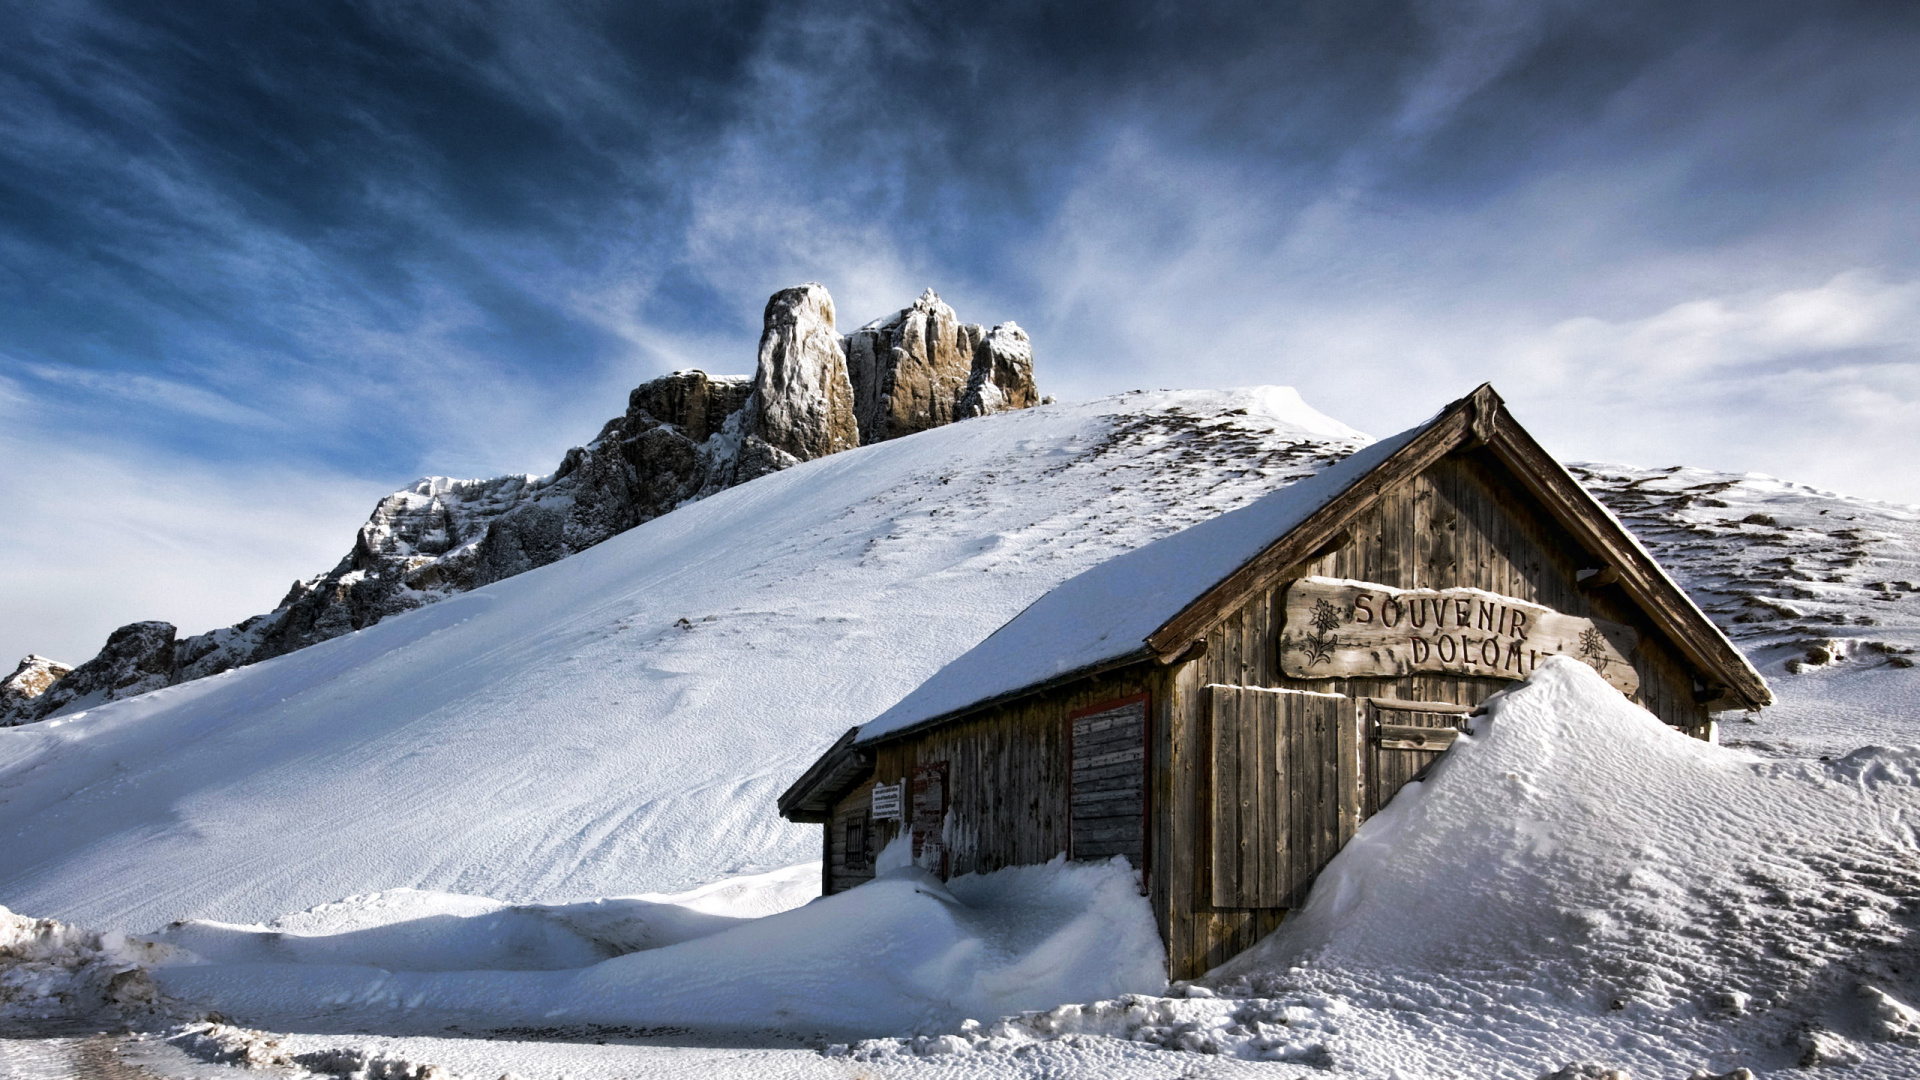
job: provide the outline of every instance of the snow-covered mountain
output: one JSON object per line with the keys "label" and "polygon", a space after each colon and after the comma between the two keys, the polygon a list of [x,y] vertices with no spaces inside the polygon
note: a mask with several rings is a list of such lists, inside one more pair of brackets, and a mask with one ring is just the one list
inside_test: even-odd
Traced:
{"label": "snow-covered mountain", "polygon": [[429,477],[380,500],[346,556],[330,570],[296,583],[273,611],[182,640],[169,622],[145,621],[118,628],[98,656],[76,668],[29,656],[0,691],[0,726],[29,722],[189,681],[284,654],[574,554],[673,509],[764,474],[858,445],[877,443],[961,419],[1030,406],[1038,402],[1029,339],[1012,321],[988,329],[965,323],[930,289],[908,307],[844,336],[836,331],[834,305],[825,288],[813,283],[777,292],[768,302],[755,375],[749,379],[682,370],[632,390],[625,413],[608,421],[592,442],[569,450],[552,475],[517,474],[481,480]]}
{"label": "snow-covered mountain", "polygon": [[[1362,444],[1364,436],[1310,409],[1289,390],[1268,388],[1225,392],[1161,392],[992,415],[811,460],[657,517],[569,557],[267,661],[0,733],[0,903],[104,926],[144,929],[183,915],[260,920],[356,893],[405,886],[472,892],[514,902],[672,890],[813,858],[816,834],[778,820],[771,799],[832,737],[876,714],[1057,582],[1113,554],[1245,502]],[[1821,751],[1912,738],[1920,672],[1906,665],[1919,630],[1914,512],[1749,476],[1580,466],[1579,473],[1767,666],[1783,702],[1754,725],[1733,724],[1729,739],[1766,749]],[[374,522],[415,549],[452,517],[395,512]],[[129,660],[121,673],[158,681]]]}
{"label": "snow-covered mountain", "polygon": [[513,901],[671,892],[726,876],[814,859],[818,831],[779,820],[773,799],[833,737],[878,713],[1059,581],[1114,554],[1236,506],[1353,450],[1364,438],[1277,388],[1224,392],[1164,392],[999,413],[815,459],[681,507],[570,557],[285,655],[77,713],[0,731],[0,904],[107,928],[149,929],[181,916],[259,921],[350,895],[403,885],[472,893]]}

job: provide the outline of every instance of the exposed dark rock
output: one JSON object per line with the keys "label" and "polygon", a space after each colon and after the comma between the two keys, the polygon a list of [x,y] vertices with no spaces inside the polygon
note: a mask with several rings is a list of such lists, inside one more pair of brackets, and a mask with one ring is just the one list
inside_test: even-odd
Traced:
{"label": "exposed dark rock", "polygon": [[39,697],[57,681],[73,670],[71,666],[36,654],[30,654],[21,660],[13,673],[0,683],[0,727],[18,722],[28,704]]}
{"label": "exposed dark rock", "polygon": [[1031,344],[1025,332],[1016,324],[1010,321],[994,327],[976,348],[968,385],[958,411],[960,417],[970,417],[1017,409],[1024,409],[1043,402],[1034,379]]}
{"label": "exposed dark rock", "polygon": [[152,621],[128,624],[112,632],[100,654],[64,675],[18,710],[18,717],[7,722],[14,724],[35,721],[61,711],[77,711],[103,702],[139,695],[176,682],[175,628],[171,623]]}

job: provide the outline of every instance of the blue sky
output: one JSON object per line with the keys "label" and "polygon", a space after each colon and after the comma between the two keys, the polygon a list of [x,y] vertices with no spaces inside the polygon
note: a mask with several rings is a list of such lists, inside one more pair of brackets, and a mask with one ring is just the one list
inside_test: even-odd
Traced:
{"label": "blue sky", "polygon": [[193,632],[271,607],[292,580],[329,566],[378,496],[420,475],[543,472],[623,406],[626,388],[677,366],[746,373],[766,295],[808,278],[826,283],[850,325],[894,309],[931,284],[970,321],[1018,320],[1033,336],[1044,389],[1072,399],[1138,387],[1283,383],[1362,430],[1388,434],[1488,378],[1553,450],[1569,458],[1760,471],[1857,494],[1920,503],[1920,214],[1920,9],[1911,4],[1459,1],[1228,4],[60,3],[7,4],[11,46],[0,59],[0,466],[0,648],[82,659],[119,622],[164,617]]}

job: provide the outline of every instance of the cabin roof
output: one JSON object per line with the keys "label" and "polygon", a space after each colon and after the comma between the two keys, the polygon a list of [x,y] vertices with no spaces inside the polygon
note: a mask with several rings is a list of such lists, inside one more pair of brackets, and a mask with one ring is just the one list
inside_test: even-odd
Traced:
{"label": "cabin roof", "polygon": [[1102,562],[1056,586],[968,652],[941,669],[902,700],[860,729],[861,744],[1052,681],[1149,657],[1148,637],[1193,601],[1364,476],[1425,428],[1425,424],[1367,446],[1323,469],[1238,508]]}
{"label": "cabin roof", "polygon": [[1056,587],[859,730],[851,745],[862,746],[958,717],[1013,697],[1094,673],[1149,659],[1171,662],[1240,602],[1335,539],[1342,525],[1380,494],[1464,445],[1485,445],[1498,455],[1548,509],[1619,576],[1619,583],[1704,674],[1717,680],[1738,703],[1754,709],[1771,702],[1771,692],[1751,664],[1605,507],[1596,501],[1513,420],[1488,384],[1421,424],[1369,446],[1249,504],[1103,562]]}

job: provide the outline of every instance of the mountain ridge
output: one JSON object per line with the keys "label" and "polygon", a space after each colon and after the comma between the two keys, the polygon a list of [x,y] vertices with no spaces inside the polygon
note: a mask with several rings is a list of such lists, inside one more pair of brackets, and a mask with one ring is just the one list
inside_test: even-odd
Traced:
{"label": "mountain ridge", "polygon": [[812,458],[970,418],[1038,404],[1030,340],[1011,320],[988,329],[962,322],[930,287],[907,308],[839,335],[830,293],[816,282],[778,291],[768,300],[754,376],[713,376],[694,368],[655,378],[630,391],[626,412],[608,421],[592,441],[569,449],[554,472],[466,480],[432,475],[379,500],[346,557],[330,570],[296,582],[272,611],[184,639],[165,621],[141,621],[114,630],[99,654],[75,668],[29,655],[0,692],[0,727],[28,723],[266,660],[567,557],[687,503]]}

